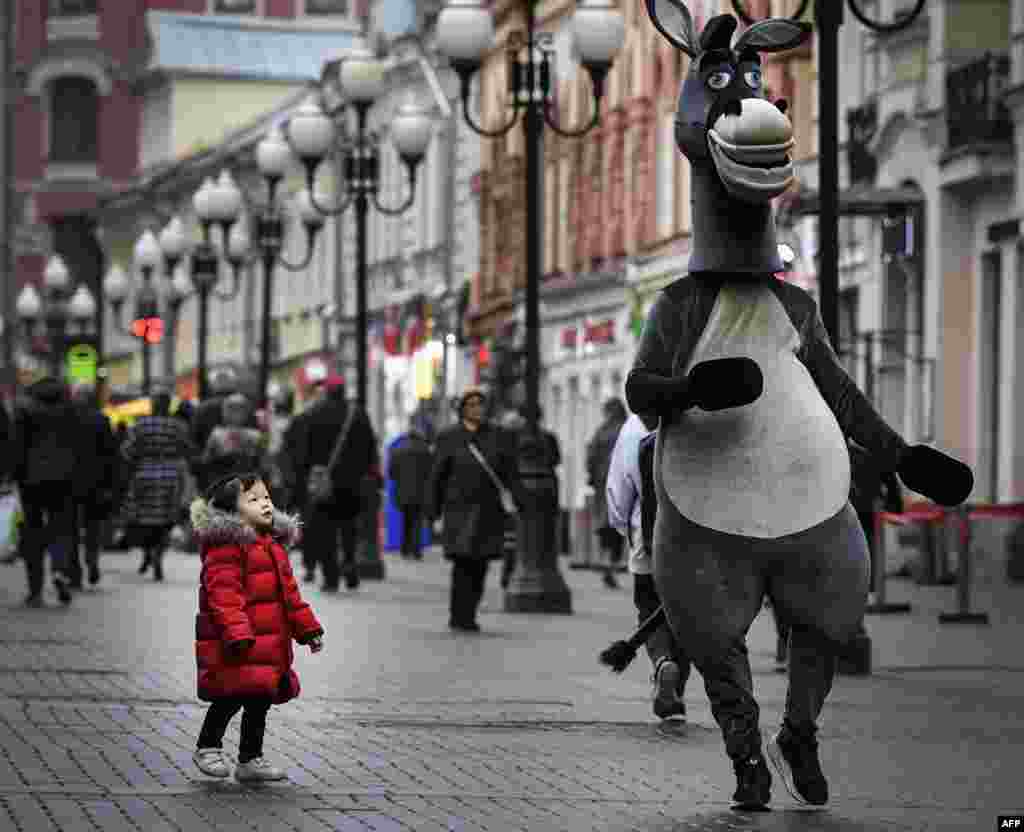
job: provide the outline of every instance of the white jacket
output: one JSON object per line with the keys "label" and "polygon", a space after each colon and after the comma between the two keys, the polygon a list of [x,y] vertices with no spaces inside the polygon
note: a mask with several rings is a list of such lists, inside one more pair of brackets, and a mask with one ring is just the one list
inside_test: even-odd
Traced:
{"label": "white jacket", "polygon": [[631,414],[619,433],[611,458],[606,490],[609,524],[629,541],[630,553],[628,567],[631,574],[651,574],[651,557],[644,547],[641,530],[641,506],[642,480],[639,465],[639,449],[642,439],[651,433],[636,414]]}

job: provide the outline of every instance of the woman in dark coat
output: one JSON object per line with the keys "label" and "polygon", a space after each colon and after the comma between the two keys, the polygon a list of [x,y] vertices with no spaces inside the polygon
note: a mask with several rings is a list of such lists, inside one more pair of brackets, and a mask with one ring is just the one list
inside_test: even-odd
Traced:
{"label": "woman in dark coat", "polygon": [[506,521],[498,489],[486,471],[469,450],[469,441],[473,442],[506,488],[516,495],[519,490],[518,461],[512,435],[483,421],[485,395],[475,387],[464,394],[459,404],[460,422],[444,430],[438,438],[430,486],[431,519],[443,518],[444,557],[453,562],[449,627],[459,631],[478,632],[477,611],[484,590],[489,560],[501,560]]}
{"label": "woman in dark coat", "polygon": [[169,415],[171,396],[168,391],[162,390],[152,395],[152,416],[141,416],[130,430],[122,449],[122,455],[128,464],[131,475],[122,510],[123,523],[130,538],[143,547],[144,558],[139,570],[143,575],[152,564],[156,581],[163,581],[162,559],[171,530],[180,518],[185,486],[182,463],[191,459],[194,450],[184,421]]}

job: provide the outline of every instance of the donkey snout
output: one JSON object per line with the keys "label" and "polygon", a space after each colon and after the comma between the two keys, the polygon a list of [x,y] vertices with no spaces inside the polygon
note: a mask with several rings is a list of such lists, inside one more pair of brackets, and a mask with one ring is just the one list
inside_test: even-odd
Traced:
{"label": "donkey snout", "polygon": [[740,106],[740,112],[736,114],[731,113],[728,107],[712,126],[719,138],[725,142],[735,146],[779,145],[791,142],[793,130],[791,122],[779,106],[763,99],[755,98],[746,98],[737,102]]}

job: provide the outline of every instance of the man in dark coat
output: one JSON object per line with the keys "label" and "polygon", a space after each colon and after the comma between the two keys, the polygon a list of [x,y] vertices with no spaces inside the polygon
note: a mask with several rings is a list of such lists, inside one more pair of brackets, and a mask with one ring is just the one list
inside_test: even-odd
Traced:
{"label": "man in dark coat", "polygon": [[[338,538],[340,533],[343,554],[346,588],[355,589],[360,583],[356,560],[359,524],[367,480],[380,465],[377,439],[367,415],[357,408],[336,464],[331,472],[332,496],[324,502],[315,502],[307,493],[303,550],[308,550],[320,565],[323,573],[325,591],[336,591],[339,586]],[[301,446],[295,474],[305,488],[313,464],[326,465],[347,419],[350,407],[357,407],[347,401],[344,380],[339,376],[330,376],[325,383],[326,397],[311,409],[300,438]]]}
{"label": "man in dark coat", "polygon": [[388,478],[394,482],[395,503],[403,515],[403,527],[401,553],[404,558],[423,559],[421,550],[424,507],[429,501],[428,492],[433,460],[433,455],[427,440],[420,430],[418,423],[414,418],[411,422],[408,435],[390,452],[388,464]]}
{"label": "man in dark coat", "polygon": [[506,489],[518,496],[520,491],[516,438],[513,433],[488,424],[483,419],[485,397],[481,390],[473,387],[463,395],[459,406],[460,422],[445,429],[438,437],[430,488],[432,521],[443,516],[444,557],[453,562],[450,598],[450,628],[457,631],[478,632],[477,610],[484,591],[489,560],[502,559],[506,518],[497,486],[469,449],[470,441],[474,444]]}
{"label": "man in dark coat", "polygon": [[[305,524],[308,524],[307,509],[307,483],[300,473],[308,470],[309,466],[305,459],[306,447],[306,433],[311,412],[324,396],[323,384],[316,384],[312,389],[312,397],[305,407],[291,419],[283,434],[278,461],[280,467],[282,498],[280,505],[287,506],[290,512],[301,514]],[[311,583],[315,580],[317,561],[315,550],[304,539],[301,544],[302,559],[305,570],[304,583]]]}
{"label": "man in dark coat", "polygon": [[27,399],[19,403],[15,418],[15,439],[13,453],[13,475],[19,489],[24,519],[21,552],[26,565],[29,589],[26,605],[36,607],[43,606],[44,555],[49,550],[54,584],[62,603],[69,604],[72,600],[68,561],[73,542],[74,512],[72,481],[76,466],[75,438],[78,431],[76,413],[64,384],[55,378],[45,378],[27,388]]}
{"label": "man in dark coat", "polygon": [[69,556],[68,571],[73,589],[81,589],[83,574],[79,545],[84,535],[85,560],[90,586],[100,581],[99,556],[103,524],[114,508],[119,464],[119,448],[109,421],[99,408],[94,387],[81,385],[75,390],[74,401],[78,423],[75,435],[76,464],[72,481],[75,517],[73,541]]}
{"label": "man in dark coat", "polygon": [[604,419],[588,444],[586,454],[586,465],[589,485],[593,488],[597,496],[593,515],[595,528],[602,551],[606,559],[606,569],[602,580],[610,588],[617,588],[615,570],[622,558],[623,539],[608,521],[606,495],[607,479],[614,447],[620,431],[628,416],[625,406],[619,398],[606,400],[603,407]]}

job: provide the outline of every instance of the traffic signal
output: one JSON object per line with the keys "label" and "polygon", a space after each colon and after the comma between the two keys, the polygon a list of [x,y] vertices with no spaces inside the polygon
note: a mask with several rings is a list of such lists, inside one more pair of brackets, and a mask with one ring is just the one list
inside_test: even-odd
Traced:
{"label": "traffic signal", "polygon": [[135,337],[142,338],[149,344],[156,344],[161,342],[164,332],[164,325],[162,319],[158,317],[148,317],[146,318],[137,318],[132,322],[131,331]]}

